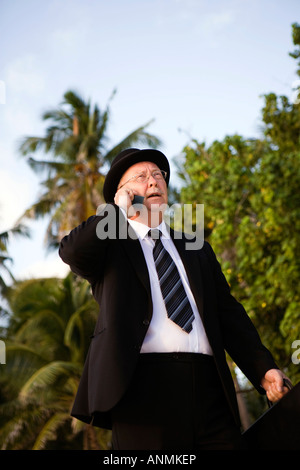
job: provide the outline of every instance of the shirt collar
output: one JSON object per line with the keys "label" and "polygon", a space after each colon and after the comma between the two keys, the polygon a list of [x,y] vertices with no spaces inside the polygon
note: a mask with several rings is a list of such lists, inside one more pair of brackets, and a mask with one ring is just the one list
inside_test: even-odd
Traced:
{"label": "shirt collar", "polygon": [[[148,227],[147,225],[138,222],[134,220],[128,219],[128,221],[131,226],[134,230],[138,236],[139,239],[144,239],[147,235],[151,227]],[[163,237],[166,238],[170,238],[170,234],[168,229],[165,223],[165,221],[161,221],[163,222],[156,227],[152,227],[157,229],[161,231]]]}

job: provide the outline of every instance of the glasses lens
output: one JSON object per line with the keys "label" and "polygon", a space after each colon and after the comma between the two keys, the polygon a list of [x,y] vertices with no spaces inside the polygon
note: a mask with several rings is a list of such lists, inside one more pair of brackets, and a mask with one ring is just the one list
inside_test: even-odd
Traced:
{"label": "glasses lens", "polygon": [[[134,176],[120,186],[119,187],[118,189],[120,189],[126,184],[131,181],[134,181],[138,183],[146,183],[144,182],[148,181],[149,177],[148,175],[144,173],[137,174],[139,175]],[[166,178],[167,174],[168,173],[163,170],[155,170],[150,174],[157,180],[167,179]]]}

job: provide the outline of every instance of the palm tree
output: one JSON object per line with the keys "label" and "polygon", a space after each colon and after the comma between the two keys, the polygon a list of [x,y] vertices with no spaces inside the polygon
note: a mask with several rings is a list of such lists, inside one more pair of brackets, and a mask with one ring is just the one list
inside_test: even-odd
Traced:
{"label": "palm tree", "polygon": [[[14,281],[14,277],[11,270],[7,265],[7,262],[11,262],[12,258],[8,254],[7,246],[9,241],[12,237],[19,236],[24,236],[29,237],[29,231],[27,227],[22,224],[16,224],[15,226],[1,233],[0,234],[0,272],[5,272],[12,281]],[[0,293],[3,293],[7,288],[7,283],[2,275],[0,273]]]}
{"label": "palm tree", "polygon": [[[135,144],[145,144],[155,148],[162,144],[158,138],[145,131],[151,121],[131,133],[111,149],[107,148],[108,137],[107,132],[110,110],[108,105],[102,113],[97,105],[91,106],[90,101],[86,102],[75,92],[71,90],[66,92],[60,108],[45,112],[42,117],[45,121],[51,122],[44,137],[25,137],[20,146],[21,155],[29,156],[28,163],[35,172],[47,171],[47,178],[41,183],[43,190],[37,202],[27,209],[23,216],[29,218],[39,218],[50,214],[50,221],[47,229],[46,240],[48,248],[56,248],[60,239],[75,226],[96,212],[96,208],[103,202],[102,193],[105,165],[111,162],[115,155],[120,151]],[[44,160],[37,160],[31,157],[31,153],[36,153],[41,150],[52,157]]]}
{"label": "palm tree", "polygon": [[106,449],[110,439],[110,432],[94,428],[71,418],[70,412],[81,374],[84,360],[89,345],[87,339],[92,333],[98,312],[97,305],[92,296],[87,282],[70,273],[65,279],[33,279],[15,283],[8,296],[11,313],[6,342],[7,362],[0,379],[0,449],[83,449]]}

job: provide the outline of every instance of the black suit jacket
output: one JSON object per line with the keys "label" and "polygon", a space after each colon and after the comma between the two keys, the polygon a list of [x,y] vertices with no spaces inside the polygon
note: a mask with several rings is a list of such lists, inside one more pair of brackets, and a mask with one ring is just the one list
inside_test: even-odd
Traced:
{"label": "black suit jacket", "polygon": [[[70,232],[61,242],[59,252],[63,261],[70,265],[71,270],[90,282],[93,294],[99,305],[100,310],[73,408],[72,415],[81,420],[102,427],[110,428],[110,411],[118,402],[127,389],[133,375],[143,341],[152,317],[152,303],[149,276],[139,239],[124,236],[124,227],[130,231],[130,227],[117,206],[108,204],[110,216],[116,213],[116,236],[100,240],[97,235],[97,224],[103,222],[107,214],[104,210],[101,216],[93,216]],[[230,371],[226,361],[225,350],[259,391],[263,392],[259,382],[268,369],[277,367],[270,353],[262,344],[256,330],[241,304],[230,294],[230,290],[211,246],[206,241],[200,250],[186,250],[185,244],[192,241],[185,238],[176,238],[171,229],[171,235],[185,267],[191,288],[211,347],[226,396],[236,422],[240,423],[235,391]],[[122,236],[117,236],[121,226]]]}

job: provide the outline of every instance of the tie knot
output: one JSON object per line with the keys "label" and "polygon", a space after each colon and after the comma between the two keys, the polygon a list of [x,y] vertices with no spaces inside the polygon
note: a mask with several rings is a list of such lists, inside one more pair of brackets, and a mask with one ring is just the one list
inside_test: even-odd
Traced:
{"label": "tie knot", "polygon": [[159,239],[161,236],[162,235],[160,230],[158,229],[150,229],[148,233],[148,236],[155,241]]}

